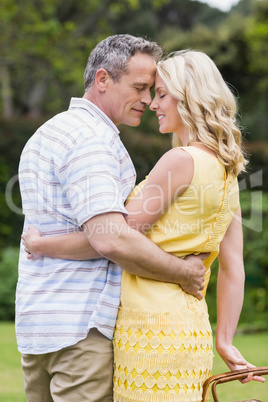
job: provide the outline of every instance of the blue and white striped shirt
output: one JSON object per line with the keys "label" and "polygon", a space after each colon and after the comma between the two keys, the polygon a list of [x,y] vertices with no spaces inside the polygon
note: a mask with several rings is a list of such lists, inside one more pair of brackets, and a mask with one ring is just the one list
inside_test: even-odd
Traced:
{"label": "blue and white striped shirt", "polygon": [[[118,130],[109,118],[95,105],[83,98],[72,98],[68,111],[58,114],[39,128],[27,143],[22,153],[19,168],[19,179],[22,199],[23,211],[25,218],[24,231],[31,224],[37,226],[44,236],[58,235],[74,231],[81,230],[81,225],[96,215],[109,212],[117,212],[126,213],[124,203],[135,182],[135,170],[129,155],[120,139]],[[112,339],[120,296],[121,268],[105,259],[79,261],[56,259],[45,257],[35,260],[27,260],[24,247],[20,247],[19,276],[16,295],[16,332],[19,351],[26,354],[39,354],[53,352],[76,343],[86,337],[89,330],[94,327],[110,339]]]}

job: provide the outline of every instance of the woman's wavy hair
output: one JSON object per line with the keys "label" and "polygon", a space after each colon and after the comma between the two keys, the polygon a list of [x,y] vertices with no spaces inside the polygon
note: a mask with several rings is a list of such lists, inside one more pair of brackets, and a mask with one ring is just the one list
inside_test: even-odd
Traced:
{"label": "woman's wavy hair", "polygon": [[[189,131],[189,143],[196,141],[202,143],[214,151],[220,161],[224,164],[227,174],[232,174],[236,176],[242,171],[244,171],[247,161],[244,156],[241,147],[241,133],[236,121],[237,109],[237,105],[235,97],[222,77],[218,69],[212,60],[203,52],[191,50],[183,50],[172,53],[166,58],[158,62],[157,71],[167,86],[168,90],[172,96],[178,99],[178,111],[183,122]],[[174,132],[173,137],[173,146],[180,146],[182,145],[178,136]]]}

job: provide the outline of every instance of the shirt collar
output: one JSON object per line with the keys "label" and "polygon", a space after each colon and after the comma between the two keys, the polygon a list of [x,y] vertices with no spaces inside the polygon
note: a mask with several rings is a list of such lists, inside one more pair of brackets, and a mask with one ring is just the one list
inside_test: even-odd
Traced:
{"label": "shirt collar", "polygon": [[117,127],[107,115],[97,106],[95,104],[84,98],[78,98],[72,97],[74,98],[71,98],[69,109],[80,108],[82,108],[86,110],[92,115],[97,118],[99,118],[107,125],[117,134],[119,134],[119,131]]}

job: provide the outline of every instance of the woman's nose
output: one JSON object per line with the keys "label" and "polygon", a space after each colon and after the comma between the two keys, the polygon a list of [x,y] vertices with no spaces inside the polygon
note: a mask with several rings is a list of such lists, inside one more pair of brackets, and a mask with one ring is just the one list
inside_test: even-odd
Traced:
{"label": "woman's nose", "polygon": [[150,110],[154,111],[158,109],[159,107],[159,106],[155,100],[156,99],[153,99],[149,107],[150,109]]}

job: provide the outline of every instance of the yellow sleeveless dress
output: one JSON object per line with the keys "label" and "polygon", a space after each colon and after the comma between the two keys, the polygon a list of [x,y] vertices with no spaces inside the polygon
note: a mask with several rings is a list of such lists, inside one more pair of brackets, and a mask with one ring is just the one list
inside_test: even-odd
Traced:
{"label": "yellow sleeveless dress", "polygon": [[[211,375],[213,354],[212,347],[212,334],[205,299],[199,300],[183,291],[178,284],[164,283],[135,276],[123,271],[120,308],[118,314],[114,338],[114,402],[189,402],[200,402],[202,398],[202,384]],[[146,235],[154,242],[166,251],[182,258],[190,254],[210,252],[210,257],[204,262],[206,267],[204,297],[209,280],[211,264],[218,255],[219,245],[239,205],[239,193],[237,179],[226,175],[224,166],[217,158],[193,146],[182,148],[191,155],[194,163],[194,174],[190,187],[169,208]],[[130,197],[136,194],[145,183],[145,181],[136,187]]]}

